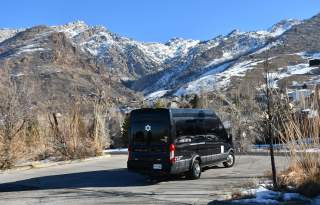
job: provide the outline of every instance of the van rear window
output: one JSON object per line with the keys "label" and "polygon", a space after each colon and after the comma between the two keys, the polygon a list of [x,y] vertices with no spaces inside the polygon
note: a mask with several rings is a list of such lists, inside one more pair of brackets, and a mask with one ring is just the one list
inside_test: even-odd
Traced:
{"label": "van rear window", "polygon": [[132,140],[134,144],[165,144],[169,142],[169,125],[167,121],[145,120],[147,121],[136,121],[132,122],[131,127],[131,135],[133,139]]}

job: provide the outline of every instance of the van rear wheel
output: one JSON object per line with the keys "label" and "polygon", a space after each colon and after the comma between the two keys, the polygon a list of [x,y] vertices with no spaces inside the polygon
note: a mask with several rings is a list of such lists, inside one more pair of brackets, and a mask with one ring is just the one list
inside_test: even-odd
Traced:
{"label": "van rear wheel", "polygon": [[199,179],[201,175],[201,169],[200,164],[198,160],[195,160],[192,165],[187,176],[190,179]]}
{"label": "van rear wheel", "polygon": [[233,166],[235,162],[235,156],[233,152],[231,152],[228,154],[227,161],[223,162],[224,167],[228,168]]}

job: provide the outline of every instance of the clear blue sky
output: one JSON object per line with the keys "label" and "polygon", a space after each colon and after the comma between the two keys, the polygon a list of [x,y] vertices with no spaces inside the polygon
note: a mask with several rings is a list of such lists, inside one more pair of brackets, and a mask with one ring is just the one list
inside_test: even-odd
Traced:
{"label": "clear blue sky", "polygon": [[268,28],[273,24],[283,19],[289,18],[306,19],[320,12],[320,0],[19,0],[5,0],[1,1],[0,24],[0,28],[23,28],[41,24],[52,25],[62,24],[77,20],[82,20],[91,25],[103,25],[113,32],[142,41],[155,41],[164,42],[173,37],[179,37],[203,40],[210,39],[220,34],[227,34],[233,29],[237,28],[243,31],[262,29]]}

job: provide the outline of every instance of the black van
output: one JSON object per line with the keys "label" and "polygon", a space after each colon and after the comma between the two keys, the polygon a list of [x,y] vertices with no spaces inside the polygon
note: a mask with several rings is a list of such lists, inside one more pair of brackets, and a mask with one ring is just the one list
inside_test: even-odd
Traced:
{"label": "black van", "polygon": [[202,168],[212,166],[221,163],[226,167],[233,167],[235,159],[231,136],[227,134],[220,120],[213,111],[204,109],[171,109],[159,108],[155,109],[147,108],[134,110],[130,114],[128,158],[127,164],[128,170],[154,176],[161,175],[185,175],[192,179],[196,179],[200,177]]}

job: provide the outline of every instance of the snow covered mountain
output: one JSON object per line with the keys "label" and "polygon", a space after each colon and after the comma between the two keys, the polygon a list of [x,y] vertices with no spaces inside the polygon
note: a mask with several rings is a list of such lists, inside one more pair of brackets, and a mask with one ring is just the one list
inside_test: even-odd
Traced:
{"label": "snow covered mountain", "polygon": [[[165,43],[146,43],[120,36],[112,32],[101,26],[89,26],[81,21],[71,23],[61,26],[52,27],[59,32],[63,32],[77,45],[81,47],[82,51],[86,52],[94,57],[101,63],[107,65],[109,71],[117,75],[122,79],[129,80],[136,80],[149,74],[152,74],[163,70],[174,69],[185,67],[193,62],[194,59],[201,61],[201,54],[206,53],[213,52],[213,55],[206,57],[212,59],[207,65],[200,65],[209,67],[237,57],[258,48],[262,46],[271,38],[281,35],[284,31],[288,29],[293,25],[301,23],[295,20],[289,20],[280,22],[267,31],[249,32],[241,32],[235,30],[226,36],[220,36],[208,41],[202,42],[195,40],[176,38],[172,39]],[[148,88],[143,92],[148,92],[154,89]],[[141,90],[139,85],[137,90]],[[194,62],[197,63],[204,64],[199,62]]]}
{"label": "snow covered mountain", "polygon": [[[294,20],[286,20],[278,23],[266,31],[242,32],[235,30],[225,36],[220,36],[208,41],[200,42],[192,47],[184,59],[186,60],[178,62],[178,64],[172,64],[165,70],[152,75],[145,76],[137,81],[133,86],[134,89],[142,90],[145,94],[163,89],[166,90],[171,90],[188,86],[189,83],[196,84],[200,83],[199,87],[206,87],[215,85],[217,80],[216,78],[210,78],[209,82],[207,75],[217,75],[225,72],[233,65],[235,61],[244,56],[257,52],[262,52],[269,44],[271,42],[293,26],[301,23],[300,21]],[[151,84],[150,82],[156,82]]]}
{"label": "snow covered mountain", "polygon": [[[306,74],[316,73],[315,69],[306,69],[308,58],[314,57],[320,50],[320,14],[309,19],[301,21],[289,19],[281,21],[270,28],[266,30],[246,32],[235,30],[224,36],[219,36],[206,41],[176,38],[171,39],[165,43],[152,43],[140,42],[114,33],[102,26],[90,26],[81,21],[74,22],[58,26],[39,26],[23,30],[16,30],[4,29],[0,30],[0,61],[10,72],[14,76],[43,74],[55,76],[50,82],[57,82],[68,85],[80,83],[87,93],[91,92],[93,78],[99,78],[102,85],[107,84],[105,78],[111,79],[115,90],[113,94],[133,95],[136,91],[143,92],[147,98],[155,98],[167,95],[181,95],[215,89],[228,89],[237,87],[244,78],[260,79],[262,65],[267,52],[274,68],[279,74],[279,85],[283,84],[283,80],[298,75],[301,80],[307,80]],[[74,81],[75,76],[80,76],[80,80]],[[57,73],[68,73],[68,75],[61,76]]]}
{"label": "snow covered mountain", "polygon": [[20,31],[22,30],[12,29],[0,29],[0,43],[5,40],[12,37]]}

